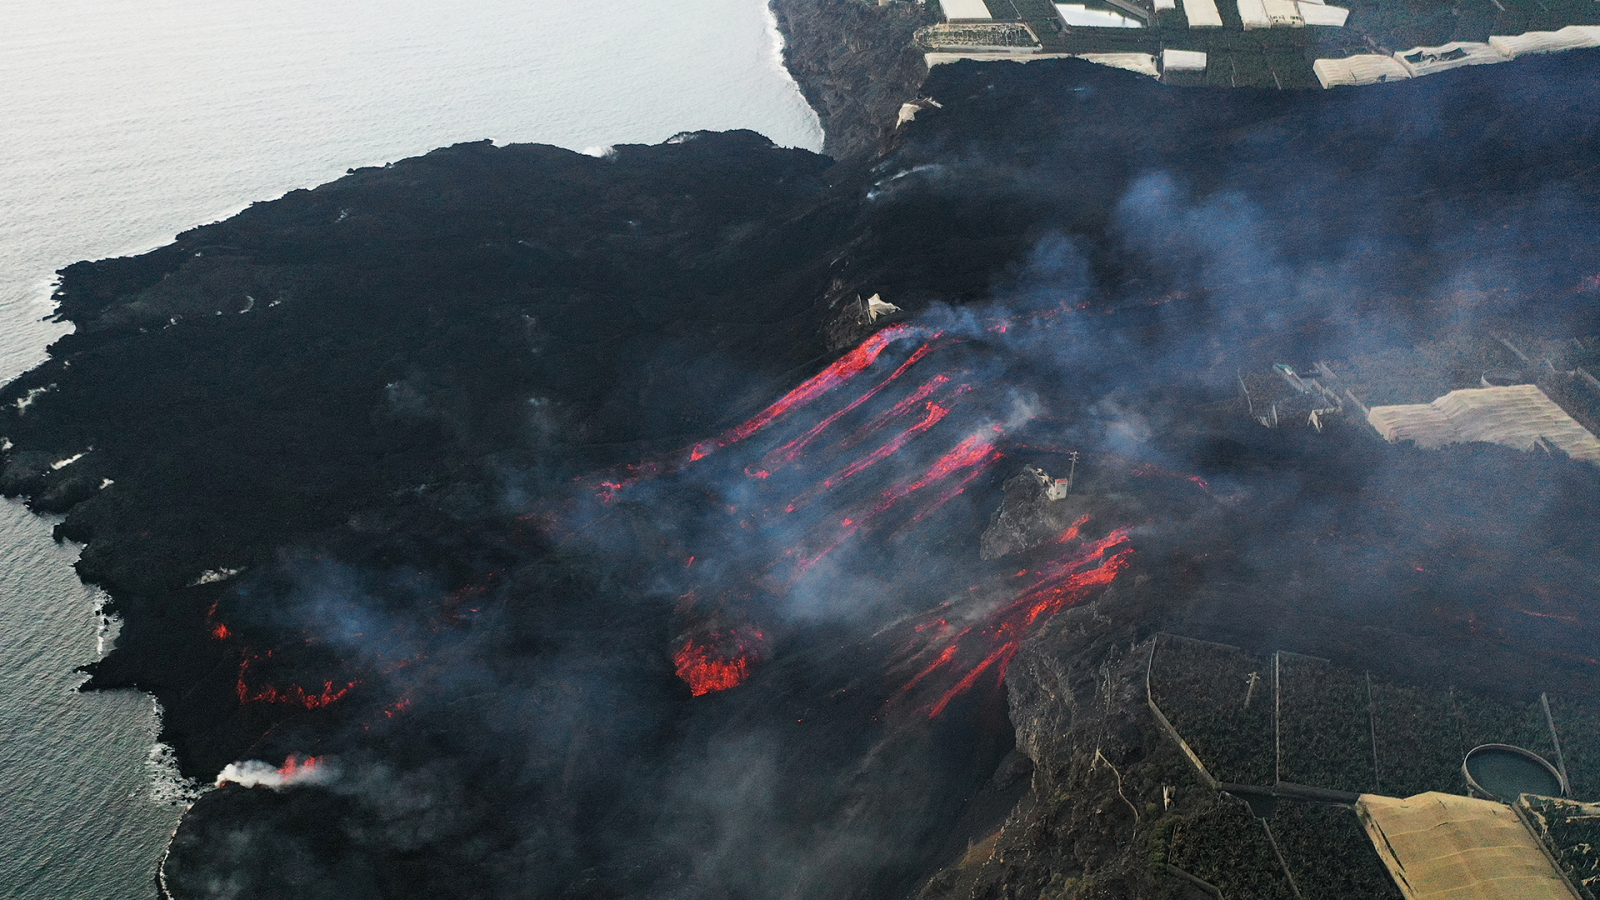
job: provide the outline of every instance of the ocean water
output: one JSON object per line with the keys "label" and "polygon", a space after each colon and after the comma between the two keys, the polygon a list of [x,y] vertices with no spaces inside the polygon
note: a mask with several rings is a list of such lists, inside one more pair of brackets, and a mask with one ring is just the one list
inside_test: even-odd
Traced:
{"label": "ocean water", "polygon": [[[821,147],[818,122],[778,62],[777,38],[763,0],[643,0],[434,2],[359,0],[9,0],[0,6],[0,381],[38,363],[63,326],[46,322],[54,271],[68,263],[153,249],[186,228],[225,217],[255,201],[331,180],[350,167],[388,162],[458,141],[543,142],[583,150],[625,142],[658,142],[684,130],[751,128],[786,146]],[[52,542],[49,523],[14,503],[0,503],[0,897],[48,900],[116,900],[155,896],[153,872],[182,808],[183,792],[156,744],[157,712],[149,697],[131,692],[78,694],[75,667],[98,658],[116,629],[98,615],[98,594],[80,585],[70,567],[77,549]]]}

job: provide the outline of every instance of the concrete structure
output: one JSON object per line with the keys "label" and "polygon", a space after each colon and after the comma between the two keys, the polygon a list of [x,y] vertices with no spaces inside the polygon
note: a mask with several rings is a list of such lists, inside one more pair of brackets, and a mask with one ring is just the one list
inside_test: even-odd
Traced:
{"label": "concrete structure", "polygon": [[1203,72],[1207,66],[1207,56],[1206,52],[1164,49],[1162,53],[1162,72],[1193,71]]}
{"label": "concrete structure", "polygon": [[1581,900],[1537,839],[1509,806],[1491,801],[1431,792],[1404,799],[1362,795],[1356,809],[1378,854],[1408,900]]}
{"label": "concrete structure", "polygon": [[1214,0],[1183,0],[1183,8],[1189,28],[1221,27],[1223,23]]}
{"label": "concrete structure", "polygon": [[1410,78],[1411,74],[1404,65],[1390,56],[1378,54],[1361,54],[1337,59],[1318,59],[1313,64],[1313,71],[1324,88],[1351,85],[1365,85]]}
{"label": "concrete structure", "polygon": [[1366,419],[1388,442],[1410,441],[1424,448],[1435,448],[1454,443],[1478,441],[1494,443],[1526,451],[1541,446],[1557,448],[1571,457],[1600,465],[1600,442],[1533,384],[1456,390],[1430,403],[1370,407]]}

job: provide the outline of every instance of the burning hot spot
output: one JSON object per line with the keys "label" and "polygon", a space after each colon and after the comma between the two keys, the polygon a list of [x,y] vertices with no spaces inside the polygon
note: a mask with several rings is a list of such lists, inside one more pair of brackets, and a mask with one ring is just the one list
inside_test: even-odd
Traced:
{"label": "burning hot spot", "polygon": [[735,688],[749,677],[759,657],[760,646],[765,637],[760,630],[735,628],[708,632],[686,638],[674,656],[676,675],[688,685],[694,697]]}
{"label": "burning hot spot", "polygon": [[[1034,569],[1034,576],[1014,599],[945,639],[943,629],[936,633],[942,636],[925,646],[919,655],[934,655],[901,690],[910,693],[926,682],[944,687],[925,708],[929,718],[938,717],[954,699],[969,690],[989,673],[997,682],[1004,677],[1008,665],[1021,649],[1021,643],[1062,610],[1083,601],[1095,590],[1110,584],[1126,566],[1132,550],[1126,529],[1117,529],[1104,537],[1078,547],[1074,553]],[[1063,541],[1076,537],[1082,518],[1061,537]]]}
{"label": "burning hot spot", "polygon": [[246,788],[263,787],[278,791],[291,786],[328,784],[338,777],[338,767],[323,758],[315,756],[303,757],[291,753],[281,767],[275,767],[258,759],[228,764],[217,777],[216,786],[220,787],[227,783],[234,783]]}

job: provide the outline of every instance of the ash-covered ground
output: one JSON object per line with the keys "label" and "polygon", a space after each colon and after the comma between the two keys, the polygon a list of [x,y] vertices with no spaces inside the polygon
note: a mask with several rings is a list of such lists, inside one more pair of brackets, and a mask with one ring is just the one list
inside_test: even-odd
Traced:
{"label": "ash-covered ground", "polygon": [[[1315,429],[1260,427],[1237,397],[1241,370],[1406,348],[1448,334],[1594,335],[1600,290],[1598,57],[1576,53],[1367,90],[1302,94],[1179,90],[1075,61],[940,67],[923,89],[936,100],[878,161],[847,167],[746,134],[695,135],[598,159],[542,147],[459,146],[260,205],[140,258],[79,264],[64,271],[60,313],[77,325],[41,367],[4,389],[5,489],[65,518],[60,534],[87,542],[80,571],[108,588],[127,624],[92,685],[152,690],[186,771],[204,781],[241,762],[187,814],[162,873],[172,897],[890,897],[914,893],[1008,817],[1043,755],[1083,730],[1028,710],[1054,651],[1067,684],[1100,677],[1156,630],[1323,655],[1399,679],[1520,692],[1553,682],[1593,692],[1600,480],[1590,464],[1481,444],[1434,451],[1384,444],[1356,416]],[[1007,480],[1030,464],[1062,477],[1080,453],[1069,514],[1002,554],[980,552]],[[1090,817],[1056,835],[1105,897],[1156,891],[1113,820]],[[1002,882],[1011,896],[1037,896],[1066,884],[1040,867]],[[900,310],[871,315],[874,293]]]}

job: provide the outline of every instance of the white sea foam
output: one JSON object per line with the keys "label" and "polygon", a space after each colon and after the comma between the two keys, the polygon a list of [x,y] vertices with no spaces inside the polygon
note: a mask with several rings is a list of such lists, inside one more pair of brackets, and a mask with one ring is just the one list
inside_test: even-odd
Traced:
{"label": "white sea foam", "polygon": [[58,471],[76,462],[85,456],[87,452],[81,452],[72,456],[50,463],[51,469]]}
{"label": "white sea foam", "polygon": [[23,396],[18,398],[15,403],[19,413],[23,413],[35,402],[38,397],[51,391],[58,387],[54,384],[45,387],[33,388],[26,392]]}
{"label": "white sea foam", "polygon": [[[212,788],[183,776],[179,768],[175,751],[167,744],[156,742],[149,751],[147,762],[149,773],[149,796],[152,802],[164,806],[187,808]],[[161,709],[158,703],[156,708],[158,717]]]}

